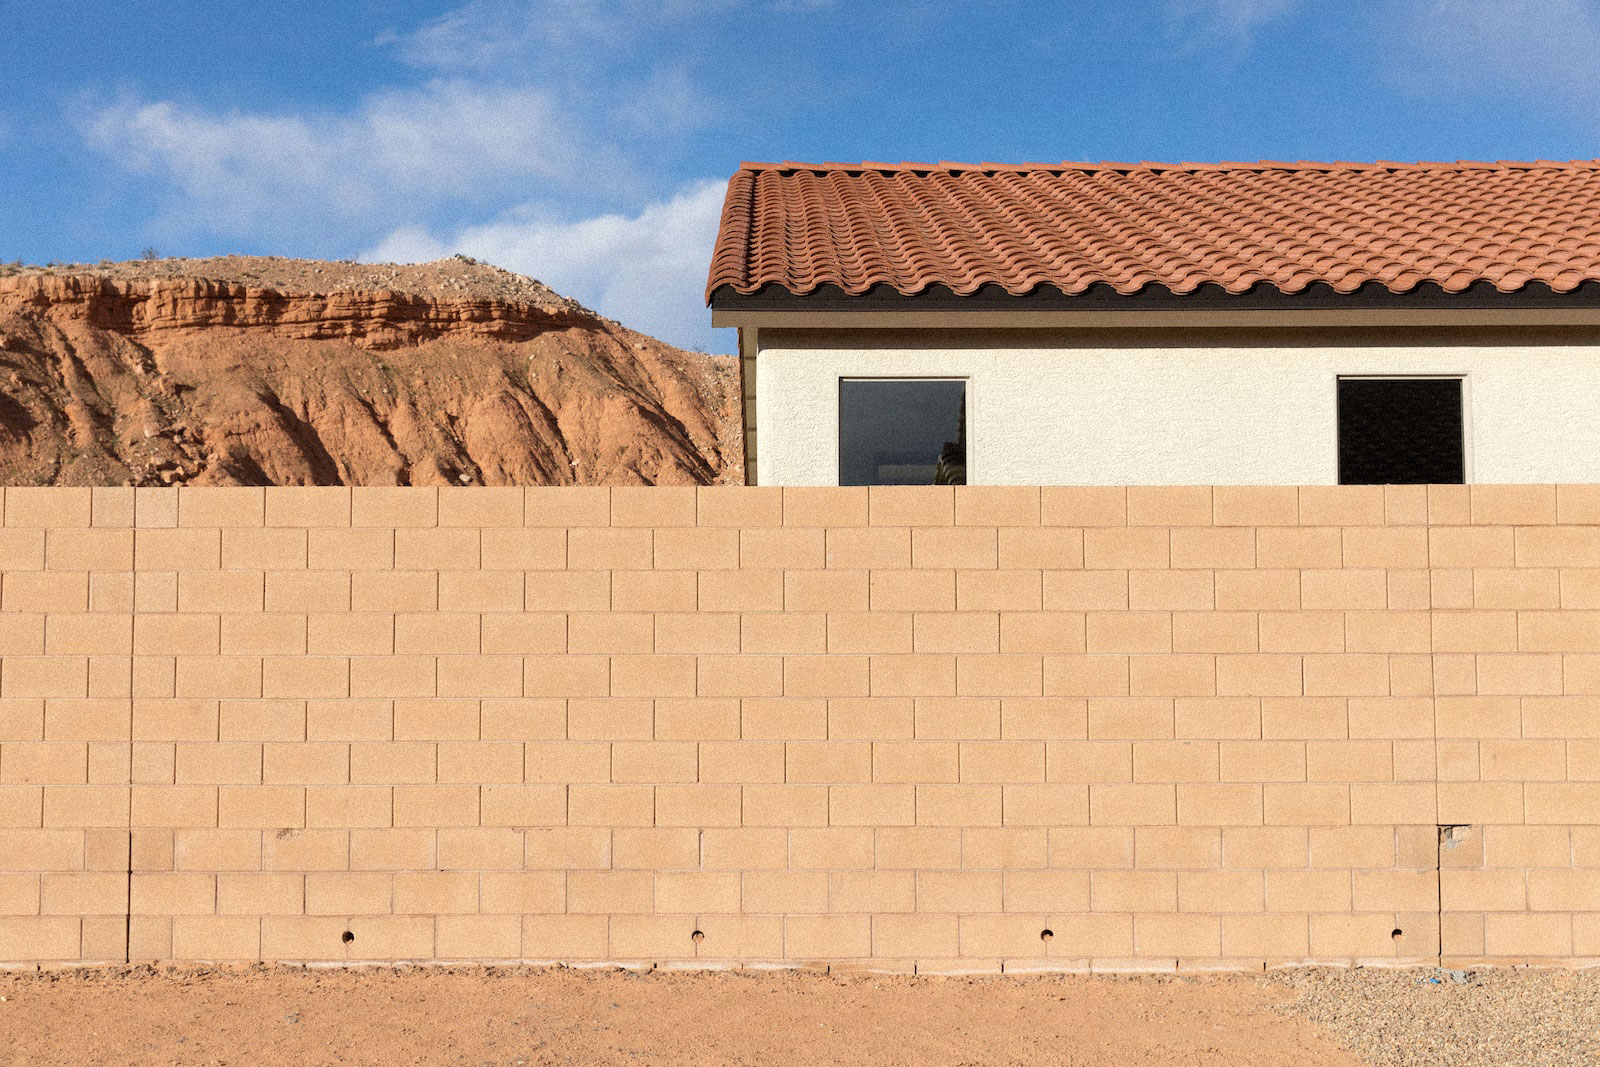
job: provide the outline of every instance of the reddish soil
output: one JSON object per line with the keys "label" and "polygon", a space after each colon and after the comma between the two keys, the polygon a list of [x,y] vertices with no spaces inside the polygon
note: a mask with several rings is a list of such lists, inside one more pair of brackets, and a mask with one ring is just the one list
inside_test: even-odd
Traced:
{"label": "reddish soil", "polygon": [[409,267],[255,257],[226,257],[48,268],[0,268],[0,484],[120,485],[223,484],[699,484],[740,478],[735,361],[678,349],[599,316],[531,279],[458,257]]}
{"label": "reddish soil", "polygon": [[1274,1010],[1292,999],[1288,988],[1245,977],[1068,977],[952,978],[765,972],[635,974],[615,971],[442,969],[309,970],[265,967],[239,971],[117,970],[0,975],[0,1060],[27,1065],[102,1063],[165,1065],[282,1063],[535,1065],[682,1064],[1022,1065],[1212,1067],[1356,1067],[1360,1062],[1309,1023]]}

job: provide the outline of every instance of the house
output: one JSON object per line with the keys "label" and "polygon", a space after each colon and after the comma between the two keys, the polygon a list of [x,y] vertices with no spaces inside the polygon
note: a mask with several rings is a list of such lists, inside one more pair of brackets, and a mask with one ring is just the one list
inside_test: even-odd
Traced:
{"label": "house", "polygon": [[738,327],[745,410],[747,480],[753,484],[1243,484],[1600,482],[1600,161],[1516,163],[992,164],[744,164],[731,179],[706,289],[715,325]]}

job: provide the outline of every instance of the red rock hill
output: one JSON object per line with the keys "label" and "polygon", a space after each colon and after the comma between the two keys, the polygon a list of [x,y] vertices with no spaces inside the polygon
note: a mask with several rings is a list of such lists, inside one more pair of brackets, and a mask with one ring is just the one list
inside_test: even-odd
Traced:
{"label": "red rock hill", "polygon": [[0,483],[17,485],[314,484],[696,484],[739,479],[736,368],[732,359],[684,351],[605,319],[528,278],[460,258],[409,267],[245,257],[0,270]]}

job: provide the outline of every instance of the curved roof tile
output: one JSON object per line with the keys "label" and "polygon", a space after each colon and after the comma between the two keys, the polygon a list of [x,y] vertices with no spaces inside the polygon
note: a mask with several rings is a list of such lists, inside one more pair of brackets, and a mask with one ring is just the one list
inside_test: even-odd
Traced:
{"label": "curved roof tile", "polygon": [[1209,283],[1235,293],[1263,283],[1293,294],[1321,282],[1345,293],[1372,281],[1400,293],[1430,282],[1452,292],[1486,281],[1505,293],[1538,281],[1561,293],[1600,278],[1600,161],[1459,163],[977,164],[941,163],[743,164],[729,183],[706,296],[725,286],[749,294],[771,284],[801,295],[829,284],[856,295],[882,284],[910,296],[940,284],[961,295],[994,284],[1017,296],[1048,284],[1071,296],[1102,284],[1129,295],[1152,283],[1182,294]]}

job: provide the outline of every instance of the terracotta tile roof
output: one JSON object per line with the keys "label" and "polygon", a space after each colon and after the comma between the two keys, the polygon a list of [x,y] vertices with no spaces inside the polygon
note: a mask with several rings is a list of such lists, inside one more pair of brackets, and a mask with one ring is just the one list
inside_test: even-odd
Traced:
{"label": "terracotta tile roof", "polygon": [[1482,280],[1507,293],[1538,281],[1561,293],[1600,277],[1600,161],[1526,163],[1281,163],[1155,164],[745,163],[730,181],[706,296],[725,286],[746,294],[774,284],[801,295],[828,283],[855,295],[881,283],[910,296],[938,284],[964,296],[991,282],[1017,296],[1048,285],[1071,295],[1102,283],[1125,295],[1155,285],[1182,294],[1210,282],[1236,294],[1263,284],[1291,294],[1323,282],[1342,294],[1374,281],[1397,293],[1431,282],[1454,293]]}

